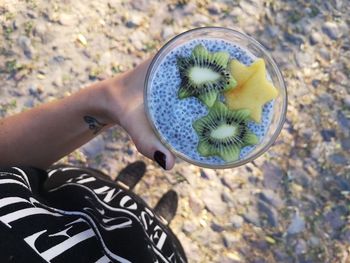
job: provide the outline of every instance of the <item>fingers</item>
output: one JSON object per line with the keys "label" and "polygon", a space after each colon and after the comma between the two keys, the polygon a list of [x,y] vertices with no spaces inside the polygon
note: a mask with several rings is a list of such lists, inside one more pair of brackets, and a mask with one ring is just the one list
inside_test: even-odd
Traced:
{"label": "fingers", "polygon": [[159,140],[149,124],[144,111],[143,94],[143,85],[148,67],[151,61],[151,58],[142,63],[133,70],[128,73],[127,74],[124,80],[124,84],[127,88],[127,92],[123,96],[124,103],[128,106],[125,106],[122,116],[119,117],[120,124],[128,133],[131,137],[138,151],[145,156],[157,162],[160,166],[166,170],[172,169],[175,163],[175,157]]}
{"label": "fingers", "polygon": [[157,162],[159,166],[166,170],[172,169],[175,163],[175,157],[158,139],[155,135],[152,130],[148,128],[142,131],[143,136],[136,136],[136,139],[133,139],[137,149],[140,153],[149,158]]}
{"label": "fingers", "polygon": [[163,169],[168,170],[172,169],[175,163],[175,157],[160,141],[155,134],[153,130],[149,124],[144,112],[143,105],[142,104],[132,110],[128,115],[127,120],[123,121],[122,125],[126,130],[131,137],[138,151],[145,156],[157,162]]}

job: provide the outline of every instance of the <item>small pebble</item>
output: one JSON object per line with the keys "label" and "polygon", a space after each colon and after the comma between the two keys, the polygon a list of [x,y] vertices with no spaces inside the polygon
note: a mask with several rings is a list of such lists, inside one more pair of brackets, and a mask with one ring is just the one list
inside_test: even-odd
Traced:
{"label": "small pebble", "polygon": [[200,174],[202,178],[208,180],[213,181],[218,180],[218,177],[216,172],[214,171],[216,170],[203,168],[200,170]]}
{"label": "small pebble", "polygon": [[349,245],[350,245],[350,230],[349,228],[345,230],[341,235],[341,239]]}
{"label": "small pebble", "polygon": [[219,4],[215,2],[211,2],[207,8],[210,14],[215,15],[221,14],[220,13],[220,9],[221,9]]}
{"label": "small pebble", "polygon": [[304,231],[305,227],[305,222],[303,218],[298,214],[300,213],[295,213],[294,217],[293,217],[289,226],[288,225],[287,233],[290,235],[297,234],[303,231]]}
{"label": "small pebble", "polygon": [[60,14],[59,18],[59,22],[61,25],[68,26],[73,26],[75,24],[76,20],[74,16],[75,15],[63,13],[61,14]]}
{"label": "small pebble", "polygon": [[228,248],[234,248],[240,240],[240,236],[238,234],[226,232],[223,232],[223,242],[225,247]]}
{"label": "small pebble", "polygon": [[227,207],[226,203],[223,202],[221,198],[221,194],[218,192],[210,190],[212,189],[206,188],[202,193],[202,199],[207,209],[214,215],[219,217],[224,215],[227,211]]}
{"label": "small pebble", "polygon": [[335,130],[325,129],[323,130],[321,130],[321,134],[324,141],[329,142],[331,141],[331,139],[336,137],[336,135]]}
{"label": "small pebble", "polygon": [[162,31],[162,36],[164,40],[165,38],[165,40],[173,36],[174,36],[175,33],[174,32],[173,27],[169,26],[167,26],[163,28]]}
{"label": "small pebble", "polygon": [[224,231],[225,230],[224,227],[214,222],[212,222],[210,226],[213,231],[215,232],[219,232],[219,233]]}
{"label": "small pebble", "polygon": [[272,190],[277,189],[281,186],[282,180],[284,174],[283,170],[279,167],[271,163],[265,162],[262,168],[264,176],[264,186]]}
{"label": "small pebble", "polygon": [[189,199],[189,205],[193,213],[196,215],[200,214],[203,209],[204,209],[204,205],[201,199],[200,199],[196,196],[194,194],[190,194]]}
{"label": "small pebble", "polygon": [[284,202],[283,201],[277,193],[269,189],[265,189],[259,194],[259,198],[263,201],[272,205],[276,208],[281,208],[284,206]]}
{"label": "small pebble", "polygon": [[305,169],[297,168],[296,169],[292,169],[288,171],[288,174],[289,178],[298,184],[306,188],[310,186],[310,181],[311,183],[312,179]]}
{"label": "small pebble", "polygon": [[321,84],[321,81],[316,79],[313,79],[312,81],[312,85],[315,89],[316,88]]}
{"label": "small pebble", "polygon": [[24,103],[24,107],[31,108],[33,108],[35,104],[34,98],[30,98],[26,99]]}
{"label": "small pebble", "polygon": [[325,222],[331,226],[333,230],[337,230],[343,227],[346,223],[345,218],[346,218],[347,210],[345,207],[340,206],[333,209],[324,215]]}
{"label": "small pebble", "polygon": [[308,241],[309,244],[313,247],[317,247],[319,246],[321,242],[319,238],[316,236],[312,236]]}
{"label": "small pebble", "polygon": [[105,148],[105,144],[103,138],[100,136],[98,136],[96,137],[83,146],[82,145],[82,149],[84,153],[88,158],[92,158],[92,159],[103,153],[103,152]]}
{"label": "small pebble", "polygon": [[267,220],[267,222],[269,226],[274,227],[278,227],[279,223],[278,217],[278,213],[275,208],[274,208],[268,204],[263,201],[259,200],[258,203],[258,208],[260,215],[260,221],[264,221],[261,219],[266,218]]}
{"label": "small pebble", "polygon": [[326,22],[322,27],[323,32],[327,35],[330,39],[335,40],[339,39],[341,36],[342,35],[341,32],[338,27],[336,23],[332,22]]}
{"label": "small pebble", "polygon": [[239,228],[243,225],[244,221],[244,220],[241,216],[237,215],[234,215],[230,217],[230,221],[235,228]]}
{"label": "small pebble", "polygon": [[276,37],[277,37],[280,31],[278,26],[274,25],[267,25],[266,30],[267,34],[268,32],[269,37],[275,38]]}
{"label": "small pebble", "polygon": [[146,0],[134,0],[130,1],[130,2],[133,8],[139,11],[146,12],[147,12],[150,6],[150,2]]}
{"label": "small pebble", "polygon": [[328,158],[329,161],[334,164],[339,165],[346,165],[350,162],[349,161],[342,153],[334,153],[336,154],[331,154]]}
{"label": "small pebble", "polygon": [[281,249],[279,248],[277,248],[273,250],[273,253],[275,258],[277,262],[290,263],[294,263],[293,260],[293,258]]}
{"label": "small pebble", "polygon": [[296,254],[296,255],[300,255],[306,253],[307,251],[307,244],[304,240],[300,239],[297,242],[297,243],[294,248],[294,250]]}
{"label": "small pebble", "polygon": [[32,10],[27,10],[26,13],[29,18],[33,19],[37,18],[37,13]]}
{"label": "small pebble", "polygon": [[343,111],[339,110],[337,113],[337,119],[340,126],[341,127],[345,130],[345,131],[350,129],[350,117],[347,116]]}
{"label": "small pebble", "polygon": [[86,46],[87,46],[87,41],[86,37],[82,34],[78,34],[77,36],[77,40],[81,45]]}
{"label": "small pebble", "polygon": [[192,15],[196,12],[197,8],[197,6],[195,2],[189,1],[190,2],[183,7],[183,11],[184,15]]}
{"label": "small pebble", "polygon": [[183,225],[182,230],[185,232],[183,233],[190,234],[196,230],[197,229],[197,225],[194,222],[190,221],[185,221]]}
{"label": "small pebble", "polygon": [[55,39],[55,37],[50,30],[46,23],[41,22],[37,22],[35,26],[33,31],[34,35],[40,38],[42,44],[47,44],[51,42]]}
{"label": "small pebble", "polygon": [[33,48],[31,42],[31,41],[28,37],[24,36],[20,36],[17,40],[18,45],[19,45],[22,50],[24,54],[27,58],[32,59],[33,57]]}
{"label": "small pebble", "polygon": [[322,36],[319,32],[313,31],[310,36],[310,43],[313,45],[315,45],[319,43],[322,43],[323,39],[322,40]]}
{"label": "small pebble", "polygon": [[142,23],[144,19],[140,14],[133,14],[127,22],[126,20],[126,26],[130,28],[132,28],[139,27]]}
{"label": "small pebble", "polygon": [[350,151],[350,136],[349,138],[345,138],[341,139],[341,146],[344,151]]}
{"label": "small pebble", "polygon": [[343,99],[344,104],[346,107],[350,109],[350,95],[345,95],[345,97]]}
{"label": "small pebble", "polygon": [[331,57],[329,50],[329,49],[323,47],[319,49],[318,50],[319,54],[324,60],[329,61]]}
{"label": "small pebble", "polygon": [[246,213],[243,214],[243,219],[244,217],[245,221],[254,225],[260,227],[260,221],[258,212],[253,207],[249,207]]}
{"label": "small pebble", "polygon": [[225,191],[226,192],[222,192],[221,196],[223,201],[230,207],[234,207],[235,201],[233,197],[232,198],[232,194]]}
{"label": "small pebble", "polygon": [[303,37],[291,34],[287,32],[285,32],[284,35],[285,39],[289,42],[298,46],[299,46],[304,43],[306,42],[304,41]]}

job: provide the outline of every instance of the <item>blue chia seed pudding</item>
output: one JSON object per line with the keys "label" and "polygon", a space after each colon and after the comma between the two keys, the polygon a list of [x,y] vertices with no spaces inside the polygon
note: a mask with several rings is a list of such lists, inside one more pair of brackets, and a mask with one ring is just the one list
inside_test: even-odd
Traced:
{"label": "blue chia seed pudding", "polygon": [[[241,47],[220,39],[206,39],[202,38],[189,41],[171,51],[159,64],[155,71],[156,72],[150,80],[151,84],[148,91],[147,102],[150,115],[156,128],[163,139],[176,150],[195,162],[205,163],[209,165],[222,165],[227,163],[219,157],[203,157],[198,153],[197,148],[199,139],[197,134],[192,125],[194,121],[207,115],[209,110],[201,101],[194,97],[183,99],[178,99],[178,92],[181,80],[177,66],[177,57],[181,56],[186,57],[190,56],[192,51],[196,45],[201,44],[210,52],[227,51],[230,55],[230,59],[236,59],[247,66],[251,64],[256,58]],[[247,127],[261,140],[265,135],[270,124],[273,112],[273,100],[263,105],[261,123],[250,121]],[[257,145],[242,148],[240,154],[240,159],[244,159]]]}

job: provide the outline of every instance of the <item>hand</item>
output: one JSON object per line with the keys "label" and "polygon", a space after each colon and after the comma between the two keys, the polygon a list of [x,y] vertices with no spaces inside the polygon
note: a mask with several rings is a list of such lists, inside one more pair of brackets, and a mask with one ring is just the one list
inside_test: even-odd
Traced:
{"label": "hand", "polygon": [[144,83],[147,70],[150,64],[151,59],[148,59],[134,69],[119,75],[112,79],[106,81],[111,84],[107,85],[109,91],[108,93],[110,98],[109,102],[111,111],[111,118],[125,129],[130,136],[139,152],[149,158],[154,160],[165,169],[169,170],[174,166],[175,160],[175,156],[158,140],[147,119],[144,109]]}

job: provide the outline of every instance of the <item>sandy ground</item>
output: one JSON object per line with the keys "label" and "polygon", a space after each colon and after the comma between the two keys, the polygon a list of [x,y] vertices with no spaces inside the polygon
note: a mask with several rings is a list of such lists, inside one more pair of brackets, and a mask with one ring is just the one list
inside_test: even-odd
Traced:
{"label": "sandy ground", "polygon": [[180,196],[178,212],[171,225],[184,246],[190,262],[255,262],[284,262],[345,263],[350,261],[350,59],[350,1],[313,1],[281,0],[221,1],[180,0],[150,1],[143,0],[125,1],[112,0],[88,1],[76,0],[44,1],[34,0],[18,1],[0,0],[0,116],[3,117],[67,95],[92,82],[129,69],[158,49],[172,36],[195,27],[212,26],[237,27],[259,40],[270,51],[283,73],[289,93],[287,120],[277,141],[271,149],[253,162],[235,169],[219,170],[202,169],[179,160],[172,171],[166,173],[154,163],[141,157],[122,129],[115,127],[61,161],[92,166],[114,176],[127,164],[140,159],[147,163],[147,173],[135,190],[152,206],[169,189],[174,189]]}

